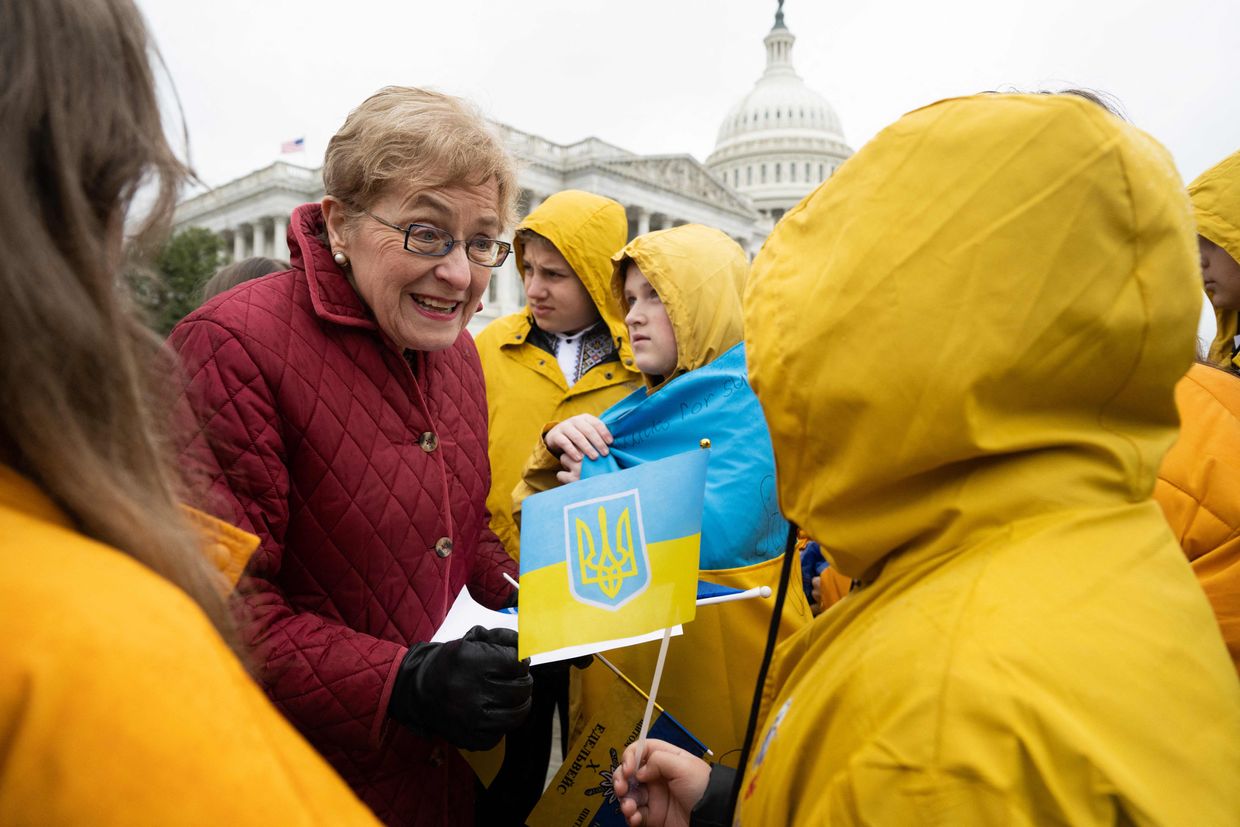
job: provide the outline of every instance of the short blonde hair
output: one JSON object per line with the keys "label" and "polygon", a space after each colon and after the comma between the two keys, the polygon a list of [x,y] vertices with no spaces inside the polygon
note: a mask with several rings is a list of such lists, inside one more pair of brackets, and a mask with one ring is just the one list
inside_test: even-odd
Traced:
{"label": "short blonde hair", "polygon": [[427,187],[451,185],[478,186],[494,179],[498,190],[497,208],[502,227],[509,228],[515,220],[516,180],[515,164],[496,133],[474,105],[460,98],[420,88],[391,86],[379,90],[354,109],[329,143],[322,172],[325,194],[339,200],[351,217],[371,204],[394,183]]}

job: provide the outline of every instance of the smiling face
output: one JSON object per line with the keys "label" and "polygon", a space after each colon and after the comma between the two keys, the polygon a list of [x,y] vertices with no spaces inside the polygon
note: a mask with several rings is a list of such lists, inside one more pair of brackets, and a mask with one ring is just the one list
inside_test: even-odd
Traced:
{"label": "smiling face", "polygon": [[674,329],[665,307],[657,292],[634,262],[629,262],[626,267],[624,285],[624,300],[628,311],[625,318],[637,368],[644,374],[667,379],[675,370],[678,358],[678,352]]}
{"label": "smiling face", "polygon": [[[404,250],[404,234],[364,214],[348,219],[340,202],[330,196],[322,202],[332,250],[348,256],[347,272],[356,291],[372,312],[381,330],[401,348],[428,351],[449,348],[472,318],[491,277],[491,268],[469,261],[463,244],[455,244],[447,256],[437,257],[421,256]],[[450,233],[454,239],[496,238],[500,231],[498,188],[493,180],[481,185],[454,185],[388,192],[366,207],[374,215],[400,227],[413,223],[432,226]]]}
{"label": "smiling face", "polygon": [[1199,236],[1200,260],[1202,271],[1204,289],[1216,310],[1240,312],[1240,264],[1228,254],[1226,250],[1203,237]]}
{"label": "smiling face", "polygon": [[539,327],[548,332],[566,334],[581,330],[599,320],[600,314],[585,286],[560,251],[547,239],[531,233],[523,242],[521,263],[522,277],[530,311]]}

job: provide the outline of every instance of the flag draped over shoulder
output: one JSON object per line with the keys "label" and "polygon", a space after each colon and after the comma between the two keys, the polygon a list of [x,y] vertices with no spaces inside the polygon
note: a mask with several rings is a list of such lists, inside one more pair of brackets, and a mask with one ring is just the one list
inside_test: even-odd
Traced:
{"label": "flag draped over shoulder", "polygon": [[583,480],[633,467],[695,448],[703,438],[711,441],[703,510],[700,564],[703,570],[732,569],[766,561],[781,554],[789,526],[779,512],[772,447],[763,412],[747,380],[744,343],[739,343],[706,365],[676,378],[650,395],[642,388],[612,406],[600,417],[615,438],[608,456],[582,463]]}
{"label": "flag draped over shoulder", "polygon": [[570,647],[639,635],[691,621],[695,617],[699,546],[705,479],[709,453],[694,446],[691,451],[604,476],[583,480],[526,499],[521,531],[521,600],[518,652],[520,658]]}

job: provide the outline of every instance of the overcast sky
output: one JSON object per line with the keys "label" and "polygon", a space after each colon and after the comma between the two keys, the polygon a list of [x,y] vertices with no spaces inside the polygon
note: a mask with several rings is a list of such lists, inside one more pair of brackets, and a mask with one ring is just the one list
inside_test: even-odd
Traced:
{"label": "overcast sky", "polygon": [[[191,159],[205,182],[215,186],[278,159],[281,142],[305,136],[308,151],[284,159],[316,167],[328,140],[350,109],[383,84],[425,85],[472,98],[496,119],[565,144],[593,135],[641,153],[689,152],[703,161],[713,148],[718,123],[758,77],[766,60],[761,39],[771,27],[776,3],[756,0],[563,0],[398,2],[365,0],[216,0],[209,4],[170,0],[140,0],[181,97],[190,134]],[[987,89],[1032,89],[1069,83],[1109,91],[1122,102],[1130,118],[1168,145],[1187,180],[1240,146],[1240,2],[1229,0],[1045,0],[1021,3],[998,0],[866,0],[850,2],[787,0],[786,20],[798,39],[792,55],[801,76],[836,106],[848,141],[855,149],[904,112],[943,97]]]}

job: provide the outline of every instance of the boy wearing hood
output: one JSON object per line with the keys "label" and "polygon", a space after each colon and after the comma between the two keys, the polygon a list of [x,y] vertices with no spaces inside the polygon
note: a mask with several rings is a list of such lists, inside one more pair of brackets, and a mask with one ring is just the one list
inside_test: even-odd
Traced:
{"label": "boy wearing hood", "polygon": [[[623,315],[645,385],[598,416],[580,415],[551,427],[531,459],[514,499],[585,476],[595,476],[697,448],[702,437],[711,440],[701,537],[700,578],[705,581],[741,590],[778,584],[781,558],[789,527],[779,513],[774,490],[774,460],[766,424],[746,376],[740,294],[749,265],[743,249],[719,230],[699,225],[686,225],[637,237],[615,256],[611,290],[617,315]],[[741,745],[772,608],[770,600],[751,600],[699,608],[694,622],[670,643],[657,701],[718,756],[734,755]],[[637,686],[650,686],[659,649],[657,642],[617,650],[607,655]],[[613,677],[599,665],[581,672],[575,733],[602,700]],[[809,622],[812,614],[801,590],[799,569],[782,614],[781,632],[787,637]]]}
{"label": "boy wearing hood", "polygon": [[1188,188],[1197,224],[1200,259],[1204,288],[1215,310],[1217,325],[1215,338],[1211,345],[1208,356],[1210,363],[1233,372],[1240,372],[1240,248],[1240,150],[1203,173]]}
{"label": "boy wearing hood", "polygon": [[547,422],[563,420],[580,413],[598,413],[629,393],[640,381],[622,320],[610,302],[611,256],[625,245],[628,224],[623,206],[611,199],[579,190],[566,190],[550,196],[524,219],[515,232],[514,251],[528,301],[525,309],[490,323],[476,339],[487,387],[492,484],[487,502],[492,528],[512,558],[519,559],[519,530],[514,521],[511,495],[520,478],[521,470]]}
{"label": "boy wearing hood", "polygon": [[913,112],[879,134],[779,223],[753,266],[745,301],[750,379],[771,425],[782,513],[819,540],[831,564],[860,585],[775,652],[734,815],[726,805],[730,778],[652,740],[636,773],[637,745],[628,750],[614,784],[629,822],[658,827],[670,798],[673,817],[723,800],[717,823],[748,825],[1060,824],[1095,825],[1235,824],[1240,807],[1240,687],[1209,606],[1151,494],[1160,461],[1177,434],[1174,387],[1191,363],[1200,307],[1196,240],[1182,184],[1166,149],[1086,99],[1059,95],[983,95],[940,102]]}
{"label": "boy wearing hood", "polygon": [[[611,257],[628,238],[625,209],[613,200],[584,191],[568,190],[550,196],[524,219],[515,232],[514,251],[528,301],[526,308],[489,324],[476,340],[486,382],[492,483],[487,502],[493,530],[513,559],[519,559],[519,530],[514,521],[511,494],[520,477],[521,467],[540,437],[543,424],[585,412],[598,413],[630,392],[640,380],[622,323],[608,301]],[[551,721],[557,705],[567,707],[568,677],[554,670],[535,675],[533,709],[525,724],[507,737],[504,766],[478,804],[478,823],[515,823],[531,810],[542,791],[550,755]]]}

